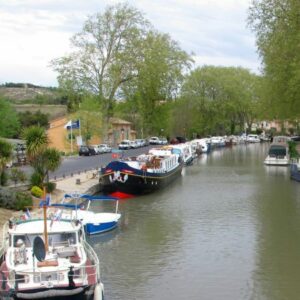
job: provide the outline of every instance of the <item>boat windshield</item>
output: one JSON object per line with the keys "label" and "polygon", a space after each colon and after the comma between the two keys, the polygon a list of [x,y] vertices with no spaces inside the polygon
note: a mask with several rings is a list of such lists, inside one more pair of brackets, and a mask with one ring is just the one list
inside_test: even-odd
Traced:
{"label": "boat windshield", "polygon": [[[52,233],[48,234],[49,245],[54,247],[57,246],[67,246],[71,245],[76,244],[76,233],[74,232],[64,232],[62,233]],[[18,247],[21,245],[25,245],[25,247],[32,247],[34,238],[37,236],[41,236],[40,235],[34,234],[24,234],[22,235],[15,235],[13,239],[13,243],[14,247]]]}
{"label": "boat windshield", "polygon": [[269,150],[269,155],[272,156],[286,156],[286,149],[285,147],[277,146],[271,146],[271,148]]}

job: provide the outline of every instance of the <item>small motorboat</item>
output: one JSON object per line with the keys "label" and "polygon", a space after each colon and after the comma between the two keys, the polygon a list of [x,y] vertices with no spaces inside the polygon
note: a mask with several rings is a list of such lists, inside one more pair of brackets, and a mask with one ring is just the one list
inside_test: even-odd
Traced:
{"label": "small motorboat", "polygon": [[98,257],[91,246],[87,243],[81,222],[77,220],[55,220],[50,213],[50,209],[44,205],[42,215],[35,218],[27,215],[27,218],[12,219],[3,226],[3,237],[2,246],[0,249],[0,299],[56,299],[60,297],[64,299],[74,299],[74,297],[80,297],[84,299],[92,299],[103,300],[103,285],[100,280],[100,267]]}
{"label": "small motorboat", "polygon": [[[72,209],[70,214],[66,213],[62,213],[61,219],[73,219],[81,221],[85,229],[86,233],[90,235],[102,233],[109,231],[117,227],[120,219],[121,215],[118,211],[118,198],[107,196],[93,196],[85,194],[66,194],[61,204],[52,204],[52,206],[63,208],[67,208]],[[97,201],[112,201],[116,203],[115,207],[114,212],[102,212],[96,213],[90,210],[92,203]],[[72,203],[65,203],[66,199],[70,199]]]}

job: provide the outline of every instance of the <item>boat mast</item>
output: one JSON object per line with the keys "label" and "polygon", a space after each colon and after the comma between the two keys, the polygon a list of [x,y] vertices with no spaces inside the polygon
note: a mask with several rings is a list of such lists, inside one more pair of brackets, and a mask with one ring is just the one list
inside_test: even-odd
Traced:
{"label": "boat mast", "polygon": [[45,249],[47,253],[49,249],[48,243],[48,239],[47,224],[47,205],[45,204],[43,205],[43,209],[44,225],[44,235]]}

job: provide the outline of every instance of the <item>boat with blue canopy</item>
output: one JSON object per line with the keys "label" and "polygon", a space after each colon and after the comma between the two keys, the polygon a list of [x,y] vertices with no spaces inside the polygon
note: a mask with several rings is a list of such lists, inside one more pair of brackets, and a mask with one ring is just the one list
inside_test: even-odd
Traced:
{"label": "boat with blue canopy", "polygon": [[[63,219],[80,220],[85,228],[86,233],[90,235],[102,233],[109,231],[117,227],[120,219],[121,215],[118,211],[118,198],[107,196],[94,196],[86,194],[78,194],[65,194],[61,203],[51,205],[58,208],[57,215],[62,214],[58,217]],[[100,212],[98,213],[91,211],[91,204],[94,202],[98,202],[101,201],[108,201],[115,202],[115,207],[113,212]],[[69,209],[70,211],[69,213],[62,210]],[[64,202],[68,200],[71,202],[66,203]]]}

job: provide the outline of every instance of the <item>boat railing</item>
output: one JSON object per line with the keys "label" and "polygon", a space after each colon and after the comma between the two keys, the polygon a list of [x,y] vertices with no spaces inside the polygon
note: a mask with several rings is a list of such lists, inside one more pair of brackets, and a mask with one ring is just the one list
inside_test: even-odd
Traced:
{"label": "boat railing", "polygon": [[5,253],[6,250],[8,246],[7,241],[7,235],[9,223],[8,221],[6,222],[5,222],[2,228],[2,239],[0,245],[0,258],[2,258]]}
{"label": "boat railing", "polygon": [[87,243],[84,239],[82,242],[88,258],[91,262],[95,269],[96,277],[98,283],[100,280],[100,262],[98,257],[96,253],[89,243]]}
{"label": "boat railing", "polygon": [[[6,271],[2,271],[4,276],[0,276],[0,285],[8,283],[12,286],[18,286],[15,284],[20,283],[18,284],[24,283],[25,277],[29,275],[33,275],[33,279],[35,283],[51,282],[58,285],[60,284],[64,284],[67,278],[62,274],[68,271],[68,278],[72,276],[74,280],[78,279],[87,280],[87,282],[83,282],[83,284],[87,284],[89,282],[89,278],[95,278],[94,284],[100,282],[100,263],[98,258],[95,252],[91,246],[87,242],[83,241],[83,245],[88,259],[89,264],[87,264],[80,266],[73,266],[73,274],[70,274],[70,267],[59,267],[52,271],[42,272],[37,270],[29,269],[25,269],[17,272],[18,276],[16,276],[16,270]],[[89,269],[87,272],[87,268]]]}

